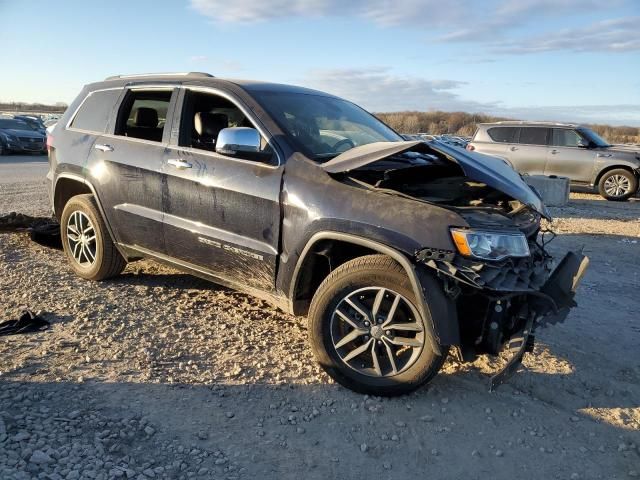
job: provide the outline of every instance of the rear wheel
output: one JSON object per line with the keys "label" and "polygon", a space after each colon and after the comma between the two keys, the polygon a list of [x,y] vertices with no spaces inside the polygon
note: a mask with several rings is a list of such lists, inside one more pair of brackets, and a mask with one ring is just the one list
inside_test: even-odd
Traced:
{"label": "rear wheel", "polygon": [[315,355],[323,369],[338,383],[357,392],[388,396],[406,394],[426,383],[437,374],[446,357],[446,351],[440,356],[433,351],[429,331],[426,327],[426,320],[420,315],[413,290],[403,268],[389,257],[382,255],[372,255],[353,260],[342,265],[329,275],[319,287],[312,301],[309,314],[309,328],[310,342]]}
{"label": "rear wheel", "polygon": [[80,277],[91,280],[102,280],[118,275],[126,267],[126,262],[116,248],[107,231],[92,194],[83,194],[71,198],[65,206],[62,215],[60,224],[63,249],[72,268]]}
{"label": "rear wheel", "polygon": [[625,201],[633,195],[635,194],[638,188],[638,179],[634,174],[624,169],[615,169],[607,172],[602,176],[599,182],[598,187],[600,195],[608,200],[617,201]]}

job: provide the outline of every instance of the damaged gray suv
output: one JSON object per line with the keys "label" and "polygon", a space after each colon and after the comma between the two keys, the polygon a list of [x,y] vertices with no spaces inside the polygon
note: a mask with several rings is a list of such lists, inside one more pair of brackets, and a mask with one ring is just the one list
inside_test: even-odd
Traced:
{"label": "damaged gray suv", "polygon": [[540,239],[540,219],[550,217],[540,199],[505,162],[434,142],[407,141],[364,109],[335,96],[303,88],[259,82],[222,80],[203,73],[120,76],[84,87],[49,137],[49,181],[52,210],[60,221],[65,252],[72,269],[83,278],[100,281],[119,274],[127,263],[146,257],[267,300],[288,313],[308,317],[309,342],[320,365],[337,382],[356,391],[392,396],[412,391],[435,376],[450,351],[462,361],[471,361],[478,355],[512,351],[511,361],[491,379],[493,388],[515,372],[525,352],[532,352],[536,329],[564,320],[574,303],[574,293],[589,261],[577,252],[555,262]]}

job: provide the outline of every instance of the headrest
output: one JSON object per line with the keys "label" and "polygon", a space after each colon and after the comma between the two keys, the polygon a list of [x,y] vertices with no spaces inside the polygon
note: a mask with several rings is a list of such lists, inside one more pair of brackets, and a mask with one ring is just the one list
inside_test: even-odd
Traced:
{"label": "headrest", "polygon": [[217,137],[217,136],[221,130],[228,127],[228,119],[227,115],[219,113],[199,112],[194,115],[194,127],[199,136]]}
{"label": "headrest", "polygon": [[146,107],[140,107],[135,111],[134,118],[134,123],[136,127],[156,128],[158,125],[158,114],[156,110],[152,108]]}

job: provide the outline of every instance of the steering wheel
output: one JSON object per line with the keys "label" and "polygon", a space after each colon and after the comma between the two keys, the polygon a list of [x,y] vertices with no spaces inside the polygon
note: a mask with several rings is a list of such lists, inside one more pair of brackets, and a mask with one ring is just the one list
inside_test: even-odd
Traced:
{"label": "steering wheel", "polygon": [[[346,138],[345,139],[339,140],[333,147],[334,152],[338,152],[343,153],[343,152],[355,147],[355,143],[350,139]],[[341,151],[338,148],[343,145],[350,147],[345,150]]]}

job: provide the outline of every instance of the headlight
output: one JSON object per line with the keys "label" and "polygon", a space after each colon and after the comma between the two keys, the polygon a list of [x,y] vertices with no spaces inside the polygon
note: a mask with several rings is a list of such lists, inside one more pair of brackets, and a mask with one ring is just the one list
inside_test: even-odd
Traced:
{"label": "headlight", "polygon": [[7,133],[0,132],[0,137],[2,137],[7,141],[16,142],[18,141],[17,137]]}
{"label": "headlight", "polygon": [[523,233],[501,233],[486,231],[481,231],[458,229],[451,229],[451,233],[455,244],[460,254],[466,256],[489,260],[500,260],[509,257],[526,257],[530,255],[527,239]]}

